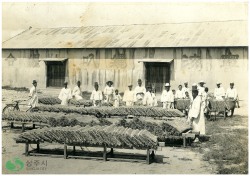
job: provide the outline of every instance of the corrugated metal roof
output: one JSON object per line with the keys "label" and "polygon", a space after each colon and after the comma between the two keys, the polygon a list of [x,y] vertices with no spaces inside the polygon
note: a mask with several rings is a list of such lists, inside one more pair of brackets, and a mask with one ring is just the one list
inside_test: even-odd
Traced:
{"label": "corrugated metal roof", "polygon": [[185,23],[158,24],[142,25],[107,26],[91,26],[83,27],[61,28],[32,28],[23,32],[16,36],[4,42],[2,46],[4,49],[13,48],[124,48],[157,47],[210,47],[233,46],[248,46],[247,21],[222,21],[218,22],[207,22]]}

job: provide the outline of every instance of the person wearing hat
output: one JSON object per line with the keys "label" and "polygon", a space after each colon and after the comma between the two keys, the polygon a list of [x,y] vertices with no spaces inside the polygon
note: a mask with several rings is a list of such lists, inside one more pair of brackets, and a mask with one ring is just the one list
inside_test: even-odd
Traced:
{"label": "person wearing hat", "polygon": [[182,88],[182,85],[179,85],[178,88],[177,92],[176,90],[175,98],[178,99],[184,99],[185,97],[185,93]]}
{"label": "person wearing hat", "polygon": [[[238,98],[238,94],[236,88],[234,88],[234,83],[232,82],[231,81],[230,86],[227,90],[226,94],[226,98],[233,101],[237,102]],[[231,117],[232,117],[234,113],[234,109],[235,109],[234,107],[231,111]],[[227,117],[227,113],[226,111],[226,115]]]}
{"label": "person wearing hat", "polygon": [[143,105],[145,106],[149,106],[154,107],[152,106],[157,106],[157,100],[155,95],[152,91],[152,87],[151,85],[147,85],[147,92],[145,94],[143,101]]}
{"label": "person wearing hat", "polygon": [[199,86],[197,87],[199,95],[198,93],[198,95],[203,96],[203,94],[205,91],[205,86],[204,88],[205,82],[203,80],[199,82]]}
{"label": "person wearing hat", "polygon": [[145,86],[144,88],[142,85],[142,80],[140,79],[138,79],[138,86],[136,86],[134,90],[135,94],[135,98],[136,102],[138,105],[142,105],[143,104],[142,100],[143,101],[144,96],[146,92]]}
{"label": "person wearing hat", "polygon": [[214,92],[214,96],[216,100],[224,100],[225,96],[225,91],[223,87],[221,87],[221,83],[219,82],[216,83],[217,87],[218,88],[215,88]]}
{"label": "person wearing hat", "polygon": [[113,83],[112,81],[108,81],[107,80],[106,85],[103,92],[104,92],[104,102],[111,102],[113,100],[113,96],[115,92],[114,93],[114,89],[113,85],[112,87]]}
{"label": "person wearing hat", "polygon": [[30,100],[28,104],[28,105],[32,107],[32,108],[37,106],[38,102],[37,87],[37,81],[35,80],[33,80],[32,85],[33,83],[33,87],[30,89],[30,95],[29,93]]}
{"label": "person wearing hat", "polygon": [[64,82],[64,88],[62,88],[58,97],[61,101],[61,105],[64,105],[68,106],[69,102],[72,97],[71,90],[72,89],[68,88],[68,82]]}
{"label": "person wearing hat", "polygon": [[188,86],[188,82],[186,82],[184,83],[183,92],[186,94],[187,91],[189,95],[190,91],[190,90]]}
{"label": "person wearing hat", "polygon": [[[205,121],[204,114],[202,106],[202,97],[197,95],[199,94],[199,92],[196,84],[192,86],[192,91],[193,101],[191,103],[188,115],[188,120],[191,122],[192,126],[192,131],[196,132],[200,132],[200,134],[205,134]],[[198,137],[197,139],[196,137],[195,142],[199,141]]]}
{"label": "person wearing hat", "polygon": [[72,95],[72,97],[76,99],[76,100],[80,100],[83,99],[82,96],[81,87],[80,89],[81,82],[79,81],[77,81],[77,84],[73,90]]}
{"label": "person wearing hat", "polygon": [[167,83],[165,85],[165,90],[163,90],[161,97],[161,101],[163,104],[163,109],[168,109],[173,108],[174,102],[174,96],[171,90],[170,89],[170,85],[171,84]]}
{"label": "person wearing hat", "polygon": [[101,106],[101,103],[103,99],[103,95],[101,91],[99,90],[99,86],[97,82],[95,82],[94,87],[94,89],[91,94],[90,99],[91,100],[93,101],[93,106]]}
{"label": "person wearing hat", "polygon": [[133,87],[131,83],[129,86],[128,84],[128,91],[127,89],[124,93],[123,100],[124,102],[125,100],[126,106],[133,106],[134,104],[135,98],[135,94],[133,90],[132,89],[132,88]]}
{"label": "person wearing hat", "polygon": [[122,99],[121,95],[119,93],[118,89],[116,89],[115,92],[113,99],[114,99],[114,103],[113,106],[115,107],[119,107],[120,105],[120,103]]}

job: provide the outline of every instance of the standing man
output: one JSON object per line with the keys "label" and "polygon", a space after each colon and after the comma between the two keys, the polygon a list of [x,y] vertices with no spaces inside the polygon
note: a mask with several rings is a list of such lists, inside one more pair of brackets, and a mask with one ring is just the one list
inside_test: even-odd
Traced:
{"label": "standing man", "polygon": [[129,85],[128,87],[129,89],[125,91],[123,98],[123,102],[124,100],[126,102],[126,106],[133,106],[134,105],[135,95],[134,91],[132,89],[132,85]]}
{"label": "standing man", "polygon": [[161,102],[163,102],[163,109],[168,109],[173,108],[174,102],[174,96],[171,90],[170,89],[170,85],[171,84],[167,83],[165,85],[165,90],[163,90],[161,97]]}
{"label": "standing man", "polygon": [[203,80],[199,82],[199,87],[197,87],[198,91],[198,95],[203,96],[203,94],[205,91],[205,87],[204,86],[205,82]]}
{"label": "standing man", "polygon": [[35,80],[33,80],[33,86],[30,90],[30,95],[29,93],[30,100],[28,104],[28,105],[32,107],[32,108],[37,106],[38,102],[37,89],[37,81]]}
{"label": "standing man", "polygon": [[140,79],[138,79],[138,86],[136,86],[134,91],[135,93],[135,99],[138,104],[138,105],[142,105],[143,104],[142,100],[143,101],[144,96],[146,92],[145,86],[144,88],[142,85],[142,80]]}
{"label": "standing man", "polygon": [[[199,93],[196,85],[193,85],[192,87],[192,91],[193,101],[191,102],[190,109],[188,115],[188,119],[191,121],[192,125],[192,131],[196,132],[200,132],[200,134],[205,134],[205,120],[202,105],[202,97],[197,95]],[[200,140],[197,138],[196,137],[195,142],[197,142]]]}
{"label": "standing man", "polygon": [[184,99],[185,97],[185,93],[182,88],[182,85],[180,85],[179,84],[178,89],[176,92],[175,98],[178,99]]}
{"label": "standing man", "polygon": [[112,87],[113,83],[112,81],[108,81],[106,84],[106,88],[105,86],[103,93],[104,91],[104,101],[107,102],[111,102],[113,99],[114,93],[115,93],[113,85]]}
{"label": "standing man", "polygon": [[184,93],[188,92],[189,95],[190,92],[188,85],[188,82],[185,82],[184,85],[183,89]]}
{"label": "standing man", "polygon": [[64,82],[64,88],[62,88],[58,97],[61,101],[61,105],[66,105],[67,107],[70,100],[72,97],[71,93],[71,89],[67,87],[68,83],[66,82]]}
{"label": "standing man", "polygon": [[152,106],[150,107],[157,106],[157,100],[155,95],[156,94],[152,92],[152,88],[151,85],[148,85],[147,87],[147,91],[144,97],[143,101],[143,105],[148,106]]}
{"label": "standing man", "polygon": [[[236,102],[238,98],[237,90],[234,88],[234,83],[232,83],[234,82],[230,83],[230,88],[227,89],[226,96],[227,99],[231,100]],[[231,110],[231,118],[233,116],[235,107]],[[226,115],[227,117],[227,112]]]}
{"label": "standing man", "polygon": [[225,96],[225,91],[223,87],[221,87],[221,83],[219,82],[216,83],[217,87],[218,88],[215,88],[214,92],[214,96],[216,100],[224,100]]}
{"label": "standing man", "polygon": [[94,90],[92,92],[90,99],[91,100],[93,101],[93,105],[96,106],[101,106],[101,101],[102,103],[103,97],[102,93],[99,89],[99,86],[97,82],[95,82],[94,86]]}
{"label": "standing man", "polygon": [[75,100],[79,100],[84,99],[82,97],[82,93],[80,88],[81,82],[79,81],[77,81],[77,85],[73,90],[72,94],[73,98],[77,99]]}

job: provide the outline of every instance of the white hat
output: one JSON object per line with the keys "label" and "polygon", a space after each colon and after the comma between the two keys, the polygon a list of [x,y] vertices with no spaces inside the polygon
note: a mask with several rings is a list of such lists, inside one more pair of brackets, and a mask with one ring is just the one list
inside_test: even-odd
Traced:
{"label": "white hat", "polygon": [[204,84],[206,83],[202,80],[198,83],[204,83]]}
{"label": "white hat", "polygon": [[218,85],[219,84],[223,84],[219,82],[215,83]]}
{"label": "white hat", "polygon": [[165,87],[170,87],[170,85],[171,84],[167,83],[166,82]]}

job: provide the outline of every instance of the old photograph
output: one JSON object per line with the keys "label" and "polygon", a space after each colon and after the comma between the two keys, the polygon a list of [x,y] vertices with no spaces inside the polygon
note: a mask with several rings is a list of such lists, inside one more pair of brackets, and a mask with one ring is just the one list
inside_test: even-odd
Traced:
{"label": "old photograph", "polygon": [[9,174],[248,174],[248,1],[234,2],[227,1],[209,2],[153,2],[2,2],[2,9],[2,155],[2,174]]}

